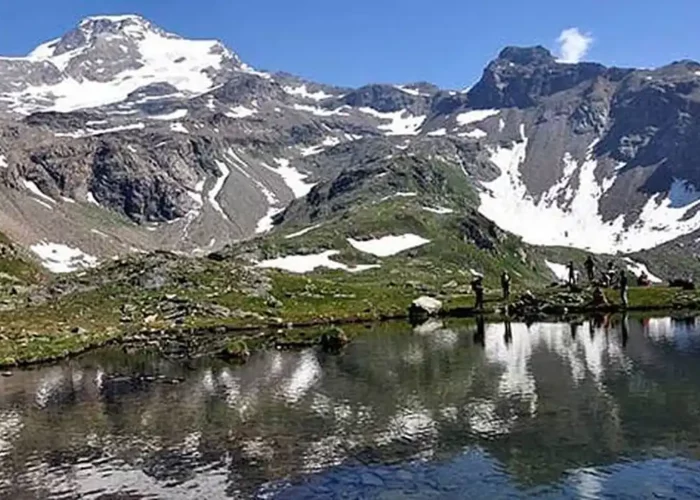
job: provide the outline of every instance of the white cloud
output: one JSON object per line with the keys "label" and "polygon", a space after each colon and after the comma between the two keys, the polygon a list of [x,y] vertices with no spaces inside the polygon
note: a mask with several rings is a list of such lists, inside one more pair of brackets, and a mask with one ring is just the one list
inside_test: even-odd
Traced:
{"label": "white cloud", "polygon": [[594,40],[590,34],[581,32],[578,28],[570,28],[562,31],[557,40],[560,46],[559,51],[560,57],[559,62],[568,63],[579,63],[587,53]]}

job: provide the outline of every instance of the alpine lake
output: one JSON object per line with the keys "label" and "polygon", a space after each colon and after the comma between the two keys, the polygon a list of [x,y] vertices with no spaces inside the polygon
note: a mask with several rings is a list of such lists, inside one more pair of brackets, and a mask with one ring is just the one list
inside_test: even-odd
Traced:
{"label": "alpine lake", "polygon": [[324,499],[601,498],[700,498],[700,321],[692,317],[674,318],[613,315],[566,323],[492,323],[482,320],[431,320],[415,328],[403,321],[354,326],[362,331],[340,352],[330,353],[318,348],[258,351],[244,364],[229,363],[215,357],[179,360],[145,348],[106,347],[60,363],[16,370],[0,378],[0,497],[11,499],[201,499],[236,498]]}

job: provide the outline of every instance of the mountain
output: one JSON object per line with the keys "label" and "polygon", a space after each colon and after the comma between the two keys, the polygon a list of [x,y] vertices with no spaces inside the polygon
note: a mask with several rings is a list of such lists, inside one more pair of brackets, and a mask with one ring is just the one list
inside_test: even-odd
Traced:
{"label": "mountain", "polygon": [[[128,253],[165,249],[197,255],[260,236],[255,245],[320,225],[334,228],[330,237],[359,241],[411,229],[425,230],[444,242],[461,242],[454,255],[473,250],[539,254],[551,246],[576,248],[603,254],[642,252],[691,239],[700,227],[700,175],[695,167],[700,129],[700,64],[685,60],[652,70],[610,68],[594,63],[562,64],[544,47],[505,47],[468,92],[445,91],[429,83],[371,84],[354,89],[307,81],[291,74],[256,71],[220,42],[183,39],[136,15],[88,17],[66,35],[43,44],[24,58],[0,58],[0,230],[33,251],[50,270],[60,272],[93,265],[100,260]],[[525,265],[524,273],[543,270],[542,259]],[[427,222],[428,214],[440,223]]]}

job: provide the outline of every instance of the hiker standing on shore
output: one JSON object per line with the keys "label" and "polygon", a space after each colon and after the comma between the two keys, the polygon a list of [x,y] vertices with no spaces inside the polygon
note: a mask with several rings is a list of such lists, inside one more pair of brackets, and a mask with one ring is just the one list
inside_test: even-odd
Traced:
{"label": "hiker standing on shore", "polygon": [[503,294],[503,300],[508,302],[510,295],[510,287],[511,279],[508,273],[504,269],[501,276],[501,283]]}
{"label": "hiker standing on shore", "polygon": [[478,276],[472,281],[471,286],[473,291],[475,295],[475,304],[474,308],[478,310],[483,309],[484,305],[484,295],[483,282],[482,284],[483,277]]}
{"label": "hiker standing on shore", "polygon": [[584,265],[587,273],[587,277],[590,284],[591,283],[593,282],[595,278],[594,272],[595,268],[595,265],[593,260],[591,256],[589,255],[585,261]]}
{"label": "hiker standing on shore", "polygon": [[568,285],[573,287],[576,283],[576,272],[574,266],[574,262],[570,260],[567,267],[568,271]]}
{"label": "hiker standing on shore", "polygon": [[628,306],[628,279],[625,271],[621,269],[619,278],[620,292],[621,301],[622,307],[626,309]]}

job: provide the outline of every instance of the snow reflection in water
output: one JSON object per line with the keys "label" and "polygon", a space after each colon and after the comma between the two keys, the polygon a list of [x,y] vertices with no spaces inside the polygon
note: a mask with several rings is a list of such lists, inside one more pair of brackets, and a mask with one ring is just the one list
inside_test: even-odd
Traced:
{"label": "snow reflection in water", "polygon": [[[700,495],[700,485],[688,486],[683,470],[697,468],[695,461],[658,462],[655,469],[635,460],[663,450],[664,457],[693,457],[693,449],[700,446],[700,431],[696,424],[700,370],[696,360],[700,347],[695,320],[654,319],[642,321],[616,318],[611,322],[512,324],[481,324],[435,321],[416,327],[382,325],[361,335],[339,356],[312,349],[297,352],[271,351],[256,354],[242,368],[206,359],[194,367],[157,358],[135,358],[111,349],[60,365],[15,373],[13,377],[0,379],[0,496],[20,497],[124,495],[135,498],[247,497],[264,496],[294,498],[295,492],[320,499],[343,490],[371,497],[372,492],[412,490],[421,498],[453,491],[478,495],[536,495],[547,492],[591,499],[626,488],[642,469],[653,486],[675,473],[683,486]],[[180,385],[143,381],[143,373],[185,379]]]}

